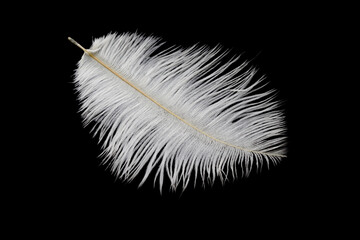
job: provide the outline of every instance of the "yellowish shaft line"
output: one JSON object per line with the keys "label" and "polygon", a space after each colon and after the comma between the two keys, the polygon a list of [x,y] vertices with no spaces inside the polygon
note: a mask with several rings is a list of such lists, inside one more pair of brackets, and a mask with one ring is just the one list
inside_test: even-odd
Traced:
{"label": "yellowish shaft line", "polygon": [[73,39],[69,37],[68,36],[68,40],[81,49],[89,56],[95,60],[123,81],[135,89],[140,93],[170,114],[194,129],[199,132],[216,141],[229,146],[245,151],[255,153],[271,156],[284,157],[286,157],[286,155],[267,153],[246,149],[236,146],[215,138],[195,126],[191,124],[168,109],[163,106],[151,97],[124,78],[106,64],[86,49],[83,47]]}

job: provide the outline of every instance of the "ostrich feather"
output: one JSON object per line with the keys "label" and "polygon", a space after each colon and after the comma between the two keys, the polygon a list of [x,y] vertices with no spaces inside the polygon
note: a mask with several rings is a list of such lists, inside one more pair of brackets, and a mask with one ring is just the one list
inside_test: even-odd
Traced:
{"label": "ostrich feather", "polygon": [[85,52],[78,64],[74,80],[81,106],[80,110],[85,124],[93,123],[92,133],[98,137],[103,149],[102,158],[116,176],[125,181],[132,181],[139,173],[142,177],[140,187],[152,173],[155,187],[157,182],[161,192],[165,181],[169,180],[170,188],[174,190],[180,185],[184,190],[192,181],[194,185],[198,179],[212,183],[218,178],[223,182],[228,179],[237,177],[237,169],[241,169],[242,176],[248,176],[252,168],[260,169],[264,164],[277,163],[286,155],[284,117],[279,107],[279,102],[274,99],[274,90],[261,91],[264,84],[264,76],[254,80],[256,70],[247,66],[249,62],[239,63],[239,56],[224,60],[228,53],[218,46],[213,48],[197,45],[188,48],[174,47],[162,49],[163,41],[153,36],[146,36],[136,33],[128,33],[120,34],[112,33],[94,40],[90,49],[86,49],[69,37],[71,41]]}

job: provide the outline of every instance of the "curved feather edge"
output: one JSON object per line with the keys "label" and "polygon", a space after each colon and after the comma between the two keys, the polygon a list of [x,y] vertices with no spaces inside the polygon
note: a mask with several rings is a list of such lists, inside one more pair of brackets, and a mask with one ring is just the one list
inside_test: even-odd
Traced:
{"label": "curved feather edge", "polygon": [[118,34],[114,33],[94,40],[92,46],[79,62],[75,75],[75,83],[81,105],[81,110],[85,125],[94,123],[92,133],[98,136],[103,148],[102,157],[116,175],[125,181],[132,181],[140,172],[144,175],[140,187],[155,169],[154,185],[157,179],[161,192],[166,176],[170,181],[170,186],[174,191],[181,183],[183,191],[192,179],[195,185],[198,178],[205,182],[213,183],[217,177],[223,182],[231,177],[237,178],[236,168],[240,164],[242,176],[248,176],[252,168],[261,169],[264,164],[277,163],[286,153],[285,143],[286,131],[283,113],[279,108],[279,102],[275,100],[274,90],[260,91],[264,84],[264,76],[254,81],[256,69],[247,67],[248,61],[238,65],[239,56],[226,61],[222,60],[229,53],[220,47],[211,48],[204,46],[195,46],[188,48],[172,47],[161,50],[163,42],[159,38],[130,33]]}

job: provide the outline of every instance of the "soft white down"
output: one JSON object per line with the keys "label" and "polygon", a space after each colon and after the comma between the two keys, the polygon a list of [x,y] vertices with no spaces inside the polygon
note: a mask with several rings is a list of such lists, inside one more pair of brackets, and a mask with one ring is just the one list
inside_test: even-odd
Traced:
{"label": "soft white down", "polygon": [[220,47],[211,48],[197,45],[189,48],[173,47],[161,50],[163,42],[159,38],[128,33],[118,35],[114,33],[94,40],[89,52],[123,78],[130,82],[132,86],[85,53],[79,61],[75,76],[75,83],[81,105],[81,111],[85,125],[93,123],[93,136],[98,136],[103,148],[103,159],[117,177],[126,181],[131,181],[141,173],[141,186],[153,172],[154,184],[158,183],[160,191],[167,182],[173,190],[180,186],[184,189],[191,183],[195,185],[196,181],[213,183],[217,177],[223,182],[230,178],[236,178],[238,169],[246,177],[252,169],[260,169],[263,164],[275,163],[285,156],[285,127],[283,114],[279,109],[279,104],[274,98],[274,90],[261,92],[264,78],[254,79],[256,70],[247,66],[247,62],[239,64],[239,56],[223,61],[228,53]]}

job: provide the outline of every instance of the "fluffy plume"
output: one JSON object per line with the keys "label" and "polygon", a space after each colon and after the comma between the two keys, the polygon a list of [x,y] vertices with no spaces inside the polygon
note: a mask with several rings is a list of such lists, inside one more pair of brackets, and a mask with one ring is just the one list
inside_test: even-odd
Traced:
{"label": "fluffy plume", "polygon": [[110,166],[112,171],[117,177],[126,181],[131,181],[141,173],[142,179],[140,185],[154,172],[154,186],[157,181],[161,191],[168,178],[171,189],[175,190],[180,185],[184,189],[192,182],[199,180],[213,182],[217,177],[223,182],[229,178],[237,177],[237,169],[241,169],[242,175],[247,176],[253,168],[260,169],[263,164],[275,163],[285,156],[285,131],[283,114],[279,109],[279,103],[274,100],[274,89],[261,92],[264,78],[254,79],[256,70],[247,66],[247,62],[239,64],[239,56],[223,61],[229,54],[220,47],[211,48],[197,45],[186,49],[179,47],[163,48],[163,42],[157,37],[126,33],[121,35],[111,34],[94,40],[90,49],[84,49],[72,39],[69,39],[85,51],[78,65],[75,76],[75,83],[81,105],[81,110],[85,125],[93,123],[93,134],[98,137],[103,148],[103,161]]}

